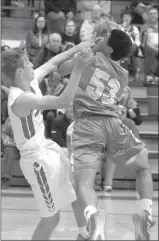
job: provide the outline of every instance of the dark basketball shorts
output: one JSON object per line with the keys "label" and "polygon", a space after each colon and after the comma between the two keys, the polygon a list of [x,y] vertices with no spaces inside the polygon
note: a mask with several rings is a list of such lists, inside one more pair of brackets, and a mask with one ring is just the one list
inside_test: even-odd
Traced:
{"label": "dark basketball shorts", "polygon": [[116,117],[112,117],[106,116],[107,117],[95,116],[92,116],[75,121],[73,128],[72,135],[72,147],[73,167],[74,171],[82,169],[91,169],[100,170],[101,162],[101,158],[105,152],[107,158],[109,158],[116,163],[121,162],[125,162],[138,154],[144,149],[145,145],[143,142],[136,138],[128,127],[124,125],[122,121]]}

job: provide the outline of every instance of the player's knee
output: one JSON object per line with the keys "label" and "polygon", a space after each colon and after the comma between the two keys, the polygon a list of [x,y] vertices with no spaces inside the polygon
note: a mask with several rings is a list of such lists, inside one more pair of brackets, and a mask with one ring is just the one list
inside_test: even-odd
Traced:
{"label": "player's knee", "polygon": [[96,174],[96,170],[92,169],[84,169],[86,170],[81,170],[74,173],[74,177],[76,185],[76,192],[77,194],[82,192],[87,189],[93,189],[94,187],[94,183]]}
{"label": "player's knee", "polygon": [[147,170],[151,171],[150,166],[148,162],[148,151],[145,147],[136,157],[134,162],[133,162],[129,165],[131,166],[136,170],[134,171],[139,172],[143,170]]}
{"label": "player's knee", "polygon": [[54,215],[49,217],[43,217],[41,220],[41,221],[45,227],[46,225],[49,230],[50,230],[57,225],[58,225],[58,224],[60,220],[60,212],[58,212]]}

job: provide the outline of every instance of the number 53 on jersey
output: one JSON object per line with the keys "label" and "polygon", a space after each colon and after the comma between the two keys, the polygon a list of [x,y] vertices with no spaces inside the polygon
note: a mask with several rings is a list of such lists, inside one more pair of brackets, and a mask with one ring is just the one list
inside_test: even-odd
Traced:
{"label": "number 53 on jersey", "polygon": [[89,83],[85,89],[85,91],[88,95],[90,97],[95,100],[99,100],[102,104],[107,105],[111,105],[116,104],[116,99],[118,91],[119,93],[120,88],[120,84],[118,80],[114,78],[110,78],[110,75],[107,73],[103,71],[98,68],[97,67],[94,73],[89,82]]}

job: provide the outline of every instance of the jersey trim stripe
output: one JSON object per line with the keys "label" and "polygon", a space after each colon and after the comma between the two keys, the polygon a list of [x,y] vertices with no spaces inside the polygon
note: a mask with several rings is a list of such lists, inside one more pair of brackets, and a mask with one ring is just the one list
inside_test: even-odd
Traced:
{"label": "jersey trim stripe", "polygon": [[31,114],[27,117],[22,117],[20,118],[22,126],[23,132],[24,135],[26,139],[31,139],[35,134],[35,130],[32,118],[32,114]]}
{"label": "jersey trim stripe", "polygon": [[27,124],[27,119],[25,117],[21,117],[20,119],[21,121],[23,132],[24,135],[26,139],[30,139],[30,136]]}
{"label": "jersey trim stripe", "polygon": [[34,136],[35,134],[35,130],[32,118],[32,114],[31,114],[27,117],[29,132],[30,130],[30,138]]}

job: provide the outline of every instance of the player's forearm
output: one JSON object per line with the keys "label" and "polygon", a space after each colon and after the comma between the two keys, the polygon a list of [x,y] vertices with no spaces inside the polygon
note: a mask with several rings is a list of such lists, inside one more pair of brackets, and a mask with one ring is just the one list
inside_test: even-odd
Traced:
{"label": "player's forearm", "polygon": [[58,68],[59,64],[60,64],[65,61],[70,59],[72,57],[77,53],[80,51],[78,47],[78,45],[77,45],[72,48],[57,55],[48,61],[48,64],[55,66],[57,66]]}
{"label": "player's forearm", "polygon": [[52,58],[43,65],[42,66],[38,68],[34,71],[35,77],[39,82],[46,76],[51,72],[57,69],[58,65],[59,65],[67,60],[68,60],[72,57],[77,53],[80,51],[78,47],[78,45],[70,49]]}
{"label": "player's forearm", "polygon": [[77,67],[74,67],[74,69],[71,75],[70,80],[68,84],[60,96],[55,96],[47,95],[42,97],[41,101],[38,101],[38,108],[36,105],[36,109],[48,110],[49,109],[57,109],[66,108],[70,105],[73,100],[75,93],[78,87],[79,82],[81,77],[82,70]]}
{"label": "player's forearm", "polygon": [[71,74],[70,79],[66,87],[60,96],[59,95],[60,102],[64,104],[64,106],[60,108],[65,108],[69,106],[73,100],[78,87],[82,72],[82,69],[79,68],[75,66]]}

